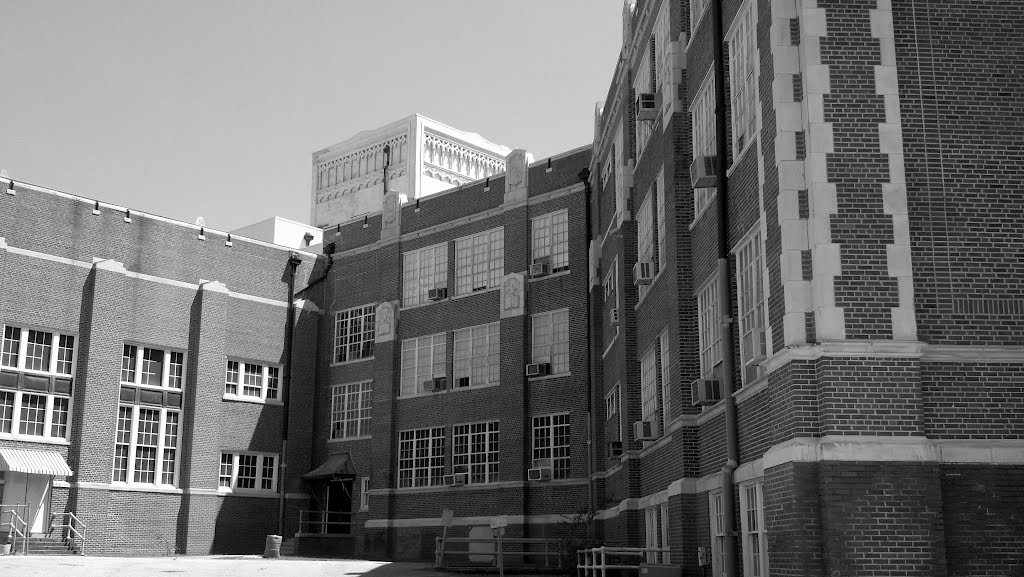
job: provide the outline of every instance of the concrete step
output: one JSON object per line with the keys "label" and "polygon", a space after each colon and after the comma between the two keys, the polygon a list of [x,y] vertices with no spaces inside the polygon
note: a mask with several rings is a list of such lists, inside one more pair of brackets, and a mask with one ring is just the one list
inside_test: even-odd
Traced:
{"label": "concrete step", "polygon": [[45,555],[49,556],[68,555],[78,555],[77,550],[72,547],[62,539],[51,537],[34,537],[29,539],[28,546],[28,555]]}

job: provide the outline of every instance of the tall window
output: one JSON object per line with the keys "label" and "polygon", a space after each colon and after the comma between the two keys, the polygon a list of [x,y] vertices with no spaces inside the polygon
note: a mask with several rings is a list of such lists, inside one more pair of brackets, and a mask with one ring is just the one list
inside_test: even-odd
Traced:
{"label": "tall window", "polygon": [[763,286],[760,231],[756,230],[737,250],[737,276],[739,315],[739,326],[741,338],[742,382],[747,385],[762,375],[761,362],[767,355],[767,350],[764,327],[765,305]]}
{"label": "tall window", "polygon": [[271,493],[277,492],[277,466],[279,455],[266,453],[230,452],[222,452],[221,456],[218,480],[218,490],[222,492],[238,492]]}
{"label": "tall window", "polygon": [[762,484],[759,482],[741,486],[740,490],[741,529],[744,573],[744,577],[762,577],[768,575],[767,540],[764,524]]}
{"label": "tall window", "polygon": [[179,454],[177,450],[180,418],[179,411],[166,408],[121,404],[118,409],[117,429],[113,462],[112,481],[121,483],[165,486],[176,486]]}
{"label": "tall window", "polygon": [[552,375],[569,373],[569,312],[567,308],[562,310],[536,314],[532,316],[532,362],[537,363],[550,363]]}
{"label": "tall window", "polygon": [[[655,37],[651,36],[648,41],[647,52],[647,57],[639,63],[633,85],[633,93],[638,100],[642,93],[655,94],[657,82],[656,73],[656,42]],[[635,158],[640,158],[653,132],[654,120],[639,120],[640,111],[637,109],[635,121],[636,143]]]}
{"label": "tall window", "polygon": [[[645,544],[648,549],[669,549],[668,503],[645,508]],[[669,551],[660,551],[647,553],[647,563],[671,564],[671,557]]]}
{"label": "tall window", "polygon": [[757,87],[755,80],[755,63],[757,55],[756,23],[753,2],[749,2],[737,13],[736,20],[729,42],[729,63],[731,98],[733,149],[734,160],[755,136],[756,124]]}
{"label": "tall window", "polygon": [[371,381],[337,385],[332,387],[331,422],[330,439],[345,439],[369,436],[371,400]]}
{"label": "tall window", "polygon": [[490,483],[499,481],[499,446],[498,442],[499,426],[498,421],[458,425],[453,426],[453,470],[457,470],[461,467],[465,467],[469,474],[469,483]]}
{"label": "tall window", "polygon": [[366,305],[336,312],[335,324],[334,362],[339,363],[373,357],[375,333],[375,310],[374,305]]}
{"label": "tall window", "polygon": [[399,431],[399,439],[398,488],[439,485],[443,483],[444,467],[445,445],[444,427],[434,427],[429,428]]}
{"label": "tall window", "polygon": [[[714,158],[717,153],[715,102],[715,85],[713,76],[709,74],[699,90],[691,108],[692,132],[692,147],[694,159],[701,158]],[[716,191],[714,187],[694,189],[695,220],[709,207]]]}
{"label": "tall window", "polygon": [[552,479],[570,478],[571,473],[570,444],[571,440],[569,413],[538,416],[533,417],[533,464],[534,468],[546,465],[552,467]]}
{"label": "tall window", "polygon": [[252,402],[279,402],[280,376],[280,367],[228,359],[226,367],[225,392],[224,398],[230,400],[240,400]]}
{"label": "tall window", "polygon": [[652,347],[640,358],[641,384],[641,415],[643,420],[651,423],[652,432],[655,436],[659,435],[660,416],[659,411],[659,402],[660,390],[658,379],[656,347]]}
{"label": "tall window", "polygon": [[42,372],[60,375],[72,375],[74,355],[75,336],[32,329],[28,329],[7,325],[3,329],[2,351],[0,349],[0,366],[25,371]]}
{"label": "tall window", "polygon": [[435,377],[446,377],[446,333],[439,333],[402,341],[401,374],[401,396],[408,396],[420,392],[423,383]]}
{"label": "tall window", "polygon": [[456,276],[456,294],[462,295],[499,286],[501,278],[504,273],[504,242],[503,227],[455,240]]}
{"label": "tall window", "polygon": [[403,306],[411,306],[429,302],[429,289],[447,288],[448,258],[448,247],[447,242],[409,252],[403,254]]}
{"label": "tall window", "polygon": [[659,359],[661,382],[662,406],[662,415],[663,433],[667,433],[668,429],[669,421],[671,417],[671,391],[670,376],[671,378],[670,365],[671,355],[669,347],[669,333],[667,329],[659,337]]}
{"label": "tall window", "polygon": [[533,218],[531,222],[532,228],[532,263],[544,258],[550,258],[550,267],[552,272],[559,272],[569,269],[568,250],[568,210],[561,210]]}
{"label": "tall window", "polygon": [[454,387],[465,387],[500,383],[500,322],[455,330],[454,335]]}
{"label": "tall window", "polygon": [[[648,194],[642,203],[636,215],[637,227],[637,240],[638,262],[644,262],[651,263],[651,270],[654,271],[655,261],[655,252],[653,228],[654,224],[652,209],[652,194]],[[642,284],[638,288],[638,298],[643,300],[651,286]]]}
{"label": "tall window", "polygon": [[709,504],[710,532],[712,543],[712,575],[715,577],[724,577],[725,573],[723,564],[724,548],[725,527],[724,522],[724,513],[723,492],[720,490],[709,493]]}
{"label": "tall window", "polygon": [[180,352],[126,344],[123,348],[121,371],[121,383],[178,390],[183,389],[184,353]]}
{"label": "tall window", "polygon": [[658,271],[664,270],[667,266],[666,219],[666,197],[664,187],[664,170],[661,170],[654,184],[656,196],[657,228],[657,251],[658,255],[657,268]]}
{"label": "tall window", "polygon": [[606,419],[610,419],[617,414],[619,403],[619,389],[617,384],[605,397]]}
{"label": "tall window", "polygon": [[50,377],[12,378],[0,384],[0,435],[16,439],[24,436],[28,441],[32,438],[66,440],[68,436],[74,353],[74,336],[9,326],[3,329],[2,356],[1,366],[30,373],[45,373]]}
{"label": "tall window", "polygon": [[698,330],[701,374],[703,378],[712,378],[715,368],[722,360],[720,334],[719,327],[720,317],[718,297],[718,277],[707,283],[698,294]]}

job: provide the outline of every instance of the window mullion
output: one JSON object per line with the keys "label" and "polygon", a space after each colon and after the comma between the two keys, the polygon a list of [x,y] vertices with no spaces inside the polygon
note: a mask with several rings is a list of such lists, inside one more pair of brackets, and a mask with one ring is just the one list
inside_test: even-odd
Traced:
{"label": "window mullion", "polygon": [[23,394],[21,391],[15,391],[14,396],[14,401],[12,419],[12,424],[11,433],[15,435],[19,434],[20,426],[21,407]]}
{"label": "window mullion", "polygon": [[161,387],[166,388],[169,386],[169,376],[171,356],[173,354],[168,350],[163,351],[163,361],[161,378],[160,383]]}
{"label": "window mullion", "polygon": [[[45,397],[45,411],[44,415],[43,436],[45,437],[51,437],[52,414],[54,401],[54,396],[48,393]],[[51,355],[52,359],[55,355]]]}
{"label": "window mullion", "polygon": [[231,453],[232,461],[231,484],[231,489],[232,491],[236,490],[237,479],[238,475],[238,470],[240,458],[240,453]]}
{"label": "window mullion", "polygon": [[[159,410],[156,454],[155,458],[154,477],[154,484],[163,484],[162,472],[163,474],[163,463],[165,444],[165,430],[167,418],[167,409],[165,408]],[[165,369],[165,377],[166,375],[166,367]]]}
{"label": "window mullion", "polygon": [[134,384],[141,385],[143,369],[143,360],[145,347],[139,346],[135,346],[135,359]]}
{"label": "window mullion", "polygon": [[23,328],[20,332],[18,357],[16,362],[18,370],[25,370],[26,360],[27,356],[28,338],[29,330]]}
{"label": "window mullion", "polygon": [[[126,477],[126,482],[130,483],[134,482],[134,474],[135,470],[137,445],[137,437],[139,413],[139,406],[131,406],[131,422],[129,442],[129,450]],[[137,376],[142,371],[136,371]]]}
{"label": "window mullion", "polygon": [[261,366],[261,371],[260,375],[261,379],[261,400],[266,400],[269,367],[270,366],[266,365]]}

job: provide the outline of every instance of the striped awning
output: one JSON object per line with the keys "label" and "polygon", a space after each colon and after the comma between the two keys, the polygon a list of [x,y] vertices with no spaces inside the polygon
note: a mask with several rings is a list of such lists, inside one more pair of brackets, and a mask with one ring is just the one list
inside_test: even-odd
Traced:
{"label": "striped awning", "polygon": [[61,476],[70,476],[74,474],[64,459],[58,452],[54,451],[0,447],[0,470],[33,474]]}

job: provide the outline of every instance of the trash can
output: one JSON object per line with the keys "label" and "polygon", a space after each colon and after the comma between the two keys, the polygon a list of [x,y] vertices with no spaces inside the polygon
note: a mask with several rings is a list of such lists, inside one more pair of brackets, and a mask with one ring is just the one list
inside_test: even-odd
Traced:
{"label": "trash can", "polygon": [[282,537],[278,535],[267,535],[266,539],[265,550],[263,556],[265,558],[280,558],[280,550],[282,541]]}

